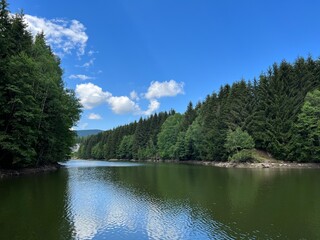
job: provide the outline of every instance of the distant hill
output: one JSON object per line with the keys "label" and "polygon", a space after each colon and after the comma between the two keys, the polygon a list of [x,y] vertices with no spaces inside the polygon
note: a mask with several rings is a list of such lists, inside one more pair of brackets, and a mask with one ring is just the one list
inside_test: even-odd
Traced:
{"label": "distant hill", "polygon": [[97,134],[101,132],[102,132],[102,130],[94,129],[90,129],[88,130],[76,130],[77,135],[80,137],[85,137],[91,135]]}

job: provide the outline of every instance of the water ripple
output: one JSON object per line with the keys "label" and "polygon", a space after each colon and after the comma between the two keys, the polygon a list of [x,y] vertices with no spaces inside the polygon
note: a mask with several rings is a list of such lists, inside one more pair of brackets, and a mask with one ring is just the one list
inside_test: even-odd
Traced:
{"label": "water ripple", "polygon": [[68,194],[66,209],[66,217],[72,226],[74,239],[82,240],[87,239],[165,239],[171,240],[176,239],[233,239],[222,229],[222,225],[214,221],[200,208],[194,209],[188,201],[180,200],[160,199],[139,193],[108,180],[108,174],[113,174],[109,171],[104,171],[104,177],[100,176],[96,169],[91,171],[84,169],[68,168],[69,175]]}

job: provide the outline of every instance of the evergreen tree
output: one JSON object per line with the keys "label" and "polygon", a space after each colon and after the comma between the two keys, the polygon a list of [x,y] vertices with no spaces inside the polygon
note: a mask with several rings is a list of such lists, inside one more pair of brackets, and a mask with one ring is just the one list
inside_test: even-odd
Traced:
{"label": "evergreen tree", "polygon": [[193,106],[192,102],[188,102],[190,103],[188,104],[186,112],[184,114],[184,118],[182,124],[182,130],[185,131],[186,131],[191,124],[192,124],[196,117],[197,116],[196,109],[193,108]]}
{"label": "evergreen tree", "polygon": [[70,154],[70,148],[74,143],[75,133],[69,129],[79,120],[80,110],[80,105],[73,92],[69,90],[64,90],[64,84],[62,80],[62,71],[60,67],[60,61],[46,44],[43,33],[37,36],[33,41],[31,33],[27,31],[24,21],[24,17],[22,13],[10,17],[7,8],[7,2],[3,0],[0,3],[0,124],[0,167],[13,167],[38,165],[65,160]]}

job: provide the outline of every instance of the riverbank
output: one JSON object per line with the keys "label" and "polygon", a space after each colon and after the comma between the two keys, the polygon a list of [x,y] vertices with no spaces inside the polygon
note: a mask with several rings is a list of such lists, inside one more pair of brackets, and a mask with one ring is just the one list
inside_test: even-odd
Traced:
{"label": "riverbank", "polygon": [[252,162],[235,162],[227,161],[223,162],[207,161],[199,161],[195,160],[187,161],[176,161],[166,160],[163,162],[174,162],[184,164],[188,164],[201,165],[218,167],[229,168],[256,168],[261,169],[265,168],[284,169],[288,168],[289,169],[315,169],[320,168],[320,163],[309,163],[291,162],[287,162],[275,159],[272,155],[265,151],[254,149],[252,153],[254,161]]}
{"label": "riverbank", "polygon": [[282,169],[320,169],[320,163],[303,163],[283,162],[282,161],[276,162],[265,162],[253,163],[247,162],[243,163],[229,162],[222,162],[202,161],[182,161],[178,163],[188,164],[201,165],[218,167],[229,168],[256,168],[261,169],[265,168]]}
{"label": "riverbank", "polygon": [[36,167],[25,168],[17,169],[1,169],[0,167],[0,179],[8,177],[12,177],[25,175],[42,173],[47,172],[52,172],[57,171],[60,167],[61,166],[57,163],[55,164],[50,164],[42,166]]}
{"label": "riverbank", "polygon": [[[320,169],[320,163],[308,163],[288,162],[276,160],[266,160],[259,162],[232,162],[228,161],[224,162],[209,161],[187,160],[189,161],[169,160],[146,160],[142,161],[134,160],[130,160],[133,162],[152,162],[175,163],[182,164],[199,165],[219,167],[226,168],[235,168],[268,169],[268,168],[275,169]],[[108,160],[111,161],[129,161],[127,160],[111,159],[113,160]]]}
{"label": "riverbank", "polygon": [[165,163],[175,163],[182,164],[199,165],[219,167],[228,168],[249,168],[266,169],[270,168],[277,169],[320,169],[320,163],[312,163],[290,162],[278,160],[274,158],[268,153],[264,151],[254,149],[253,154],[254,162],[239,162],[223,161],[225,162],[211,161],[189,160],[184,161],[174,160],[157,160],[153,159],[143,160],[138,160],[130,159],[132,160],[124,159],[110,159],[107,161],[115,162],[120,161],[120,162],[124,161],[137,162],[142,162]]}

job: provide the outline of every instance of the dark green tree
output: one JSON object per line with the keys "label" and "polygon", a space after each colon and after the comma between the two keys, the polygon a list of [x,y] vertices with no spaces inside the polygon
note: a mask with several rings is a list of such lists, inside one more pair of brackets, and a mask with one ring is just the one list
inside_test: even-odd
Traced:
{"label": "dark green tree", "polygon": [[46,43],[43,34],[38,35],[33,39],[24,21],[24,17],[22,13],[10,16],[7,6],[7,2],[3,0],[0,3],[0,98],[0,167],[16,167],[38,165],[65,160],[70,154],[70,148],[74,143],[75,133],[69,129],[79,120],[80,110],[80,105],[73,92],[64,88],[64,84],[62,80],[62,71],[60,67],[60,61],[52,52]]}

